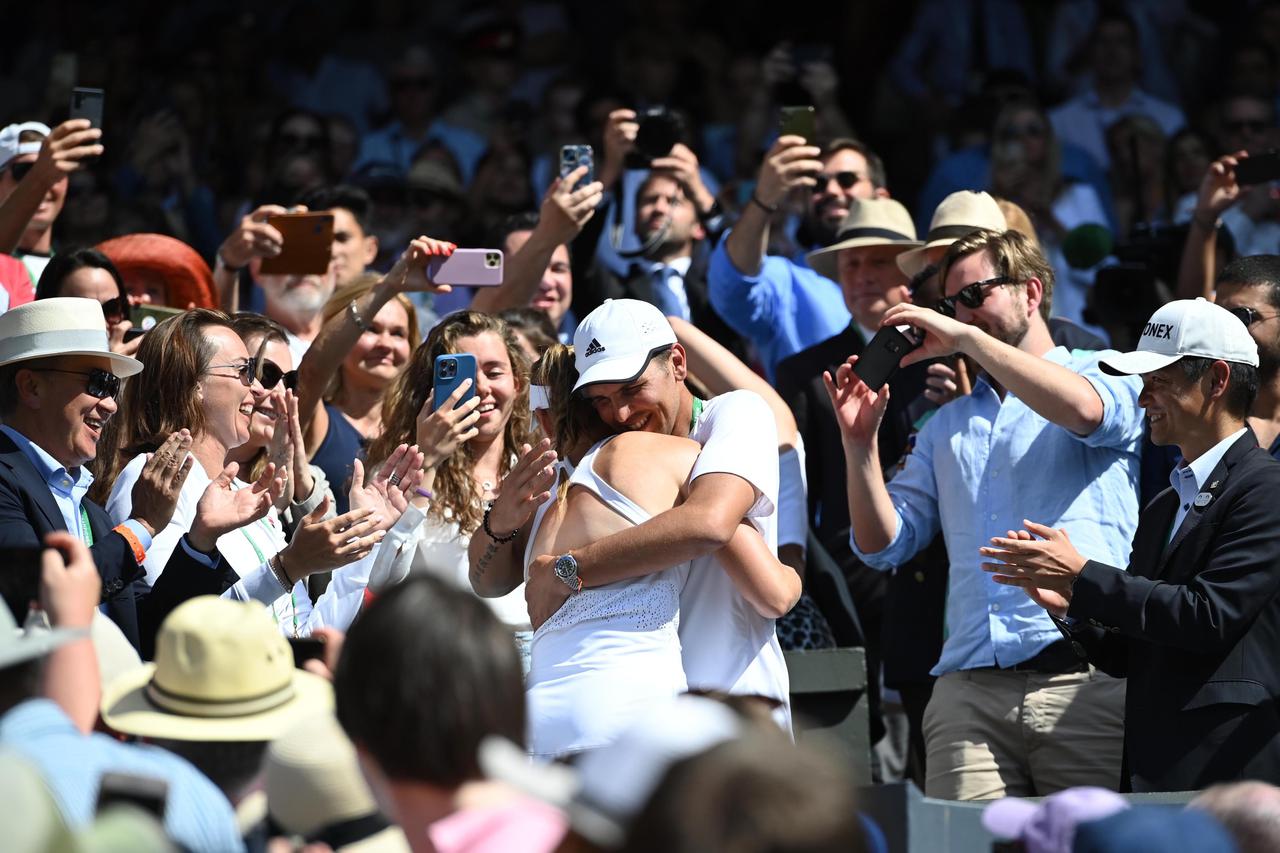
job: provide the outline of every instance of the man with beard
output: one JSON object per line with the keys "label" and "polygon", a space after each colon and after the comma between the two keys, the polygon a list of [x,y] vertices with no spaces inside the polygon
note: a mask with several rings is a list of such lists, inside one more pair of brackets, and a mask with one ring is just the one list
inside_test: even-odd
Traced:
{"label": "man with beard", "polygon": [[797,136],[781,136],[765,156],[754,191],[737,224],[712,255],[708,277],[712,305],[733,329],[755,343],[770,379],[781,359],[835,335],[851,323],[839,284],[804,265],[803,257],[792,259],[765,255],[773,219],[792,190],[802,186],[810,191],[801,232],[813,249],[839,243],[839,229],[855,199],[888,198],[882,161],[865,144],[853,139],[836,139],[822,151]]}
{"label": "man with beard", "polygon": [[1280,458],[1280,256],[1271,254],[1244,257],[1228,265],[1218,277],[1215,300],[1245,324],[1257,345],[1259,358],[1259,390],[1248,419],[1260,445],[1275,457]]}
{"label": "man with beard", "polygon": [[946,296],[933,308],[899,303],[886,313],[881,325],[912,326],[924,337],[922,345],[903,359],[905,365],[962,352],[982,369],[971,393],[944,406],[922,427],[904,467],[886,488],[878,455],[877,429],[890,400],[887,387],[873,393],[853,372],[854,356],[825,380],[845,445],[852,550],[869,566],[887,570],[904,563],[942,532],[950,560],[944,649],[932,673],[939,677],[923,719],[927,758],[926,795],[949,799],[980,799],[1047,794],[1083,784],[1114,788],[1119,783],[1125,683],[1097,673],[1079,658],[1045,612],[1015,587],[997,585],[981,569],[979,548],[1032,517],[1068,532],[1083,554],[1123,566],[1138,517],[1136,483],[1143,426],[1136,378],[1107,375],[1098,360],[1113,354],[1055,348],[1040,308],[1052,293],[1053,271],[1035,244],[1018,232],[978,231],[951,245],[939,271]]}
{"label": "man with beard", "polygon": [[265,315],[285,328],[295,364],[299,364],[308,349],[322,328],[324,306],[336,288],[336,263],[332,258],[328,270],[323,275],[257,275],[256,280],[265,295]]}

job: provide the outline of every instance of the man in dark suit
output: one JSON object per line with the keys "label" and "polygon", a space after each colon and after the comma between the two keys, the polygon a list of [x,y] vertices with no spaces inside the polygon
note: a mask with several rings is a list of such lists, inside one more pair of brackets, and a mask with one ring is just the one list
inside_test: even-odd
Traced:
{"label": "man in dark suit", "polygon": [[1107,673],[1127,679],[1123,784],[1135,791],[1180,791],[1243,778],[1280,782],[1280,667],[1276,660],[1275,638],[1280,634],[1280,465],[1261,448],[1245,421],[1258,388],[1258,348],[1244,325],[1227,310],[1202,299],[1171,302],[1152,315],[1135,351],[1102,360],[1109,372],[1142,375],[1144,386],[1139,400],[1149,416],[1153,443],[1178,445],[1185,461],[1169,475],[1173,486],[1156,497],[1141,514],[1127,571],[1082,558],[1064,532],[1033,523],[981,550],[996,561],[983,565],[999,582],[1019,585],[1051,613],[1078,653]]}
{"label": "man in dark suit", "polygon": [[[185,599],[202,594],[219,594],[235,583],[236,573],[220,558],[212,570],[191,557],[184,548],[178,548],[154,588],[147,586],[142,561],[154,535],[169,523],[191,462],[186,458],[191,439],[185,431],[174,434],[147,463],[132,495],[133,517],[114,527],[105,511],[84,496],[94,478],[85,466],[96,457],[97,443],[107,422],[116,414],[121,379],[142,371],[141,362],[109,351],[104,315],[97,300],[57,297],[30,303],[0,315],[0,480],[0,549],[35,549],[49,532],[67,529],[87,544],[102,578],[102,603],[107,614],[145,658],[163,617]],[[19,620],[25,615],[34,578],[8,577],[1,582],[6,602]],[[217,518],[216,501],[207,501],[196,525],[202,532],[225,531],[230,520]]]}

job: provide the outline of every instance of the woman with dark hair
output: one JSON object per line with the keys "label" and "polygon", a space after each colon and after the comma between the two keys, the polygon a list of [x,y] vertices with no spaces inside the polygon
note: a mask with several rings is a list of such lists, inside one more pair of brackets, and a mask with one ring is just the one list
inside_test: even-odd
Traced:
{"label": "woman with dark hair", "polygon": [[42,299],[62,296],[91,298],[101,302],[106,320],[111,350],[119,354],[133,356],[142,342],[138,337],[126,342],[123,335],[132,328],[129,316],[133,301],[128,296],[122,276],[110,259],[98,249],[85,247],[59,253],[52,257],[42,273],[37,286],[35,298]]}

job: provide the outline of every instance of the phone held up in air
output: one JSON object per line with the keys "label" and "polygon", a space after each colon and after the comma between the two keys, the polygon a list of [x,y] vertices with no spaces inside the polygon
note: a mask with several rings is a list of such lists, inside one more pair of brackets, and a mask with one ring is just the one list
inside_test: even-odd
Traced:
{"label": "phone held up in air", "polygon": [[131,340],[147,332],[159,323],[172,317],[184,313],[183,309],[173,308],[157,305],[142,304],[133,306],[130,310],[130,319],[132,326],[125,334],[124,340]]}
{"label": "phone held up in air", "polygon": [[427,265],[427,275],[430,280],[438,284],[461,285],[477,287],[487,287],[500,286],[503,282],[504,256],[501,250],[480,248],[466,249],[455,249],[451,256],[431,259]]}
{"label": "phone held up in air", "polygon": [[476,394],[477,361],[474,355],[466,353],[442,354],[437,356],[434,366],[433,386],[434,392],[434,408],[439,409],[465,379],[471,379],[471,385],[454,407],[459,408]]}
{"label": "phone held up in air", "polygon": [[281,213],[268,217],[267,222],[279,231],[282,237],[281,252],[273,257],[263,258],[259,272],[264,275],[324,275],[329,268],[334,237],[334,218],[331,213]]}
{"label": "phone held up in air", "polygon": [[898,369],[902,358],[923,343],[923,336],[911,326],[883,326],[863,350],[852,371],[873,391],[879,391]]}
{"label": "phone held up in air", "polygon": [[1255,153],[1251,152],[1249,156],[1238,161],[1234,171],[1237,183],[1241,185],[1255,185],[1280,180],[1280,149],[1275,148]]}
{"label": "phone held up in air", "polygon": [[95,88],[76,87],[72,89],[70,103],[69,118],[74,119],[83,118],[89,120],[92,128],[102,128],[105,94],[103,89]]}
{"label": "phone held up in air", "polygon": [[576,190],[591,183],[595,180],[594,171],[594,159],[593,150],[591,145],[565,145],[560,149],[559,176],[563,179],[575,170],[582,166],[587,166],[587,173],[575,183],[571,190]]}
{"label": "phone held up in air", "polygon": [[801,137],[811,144],[816,137],[816,123],[815,108],[811,106],[785,106],[780,108],[779,136],[793,135]]}

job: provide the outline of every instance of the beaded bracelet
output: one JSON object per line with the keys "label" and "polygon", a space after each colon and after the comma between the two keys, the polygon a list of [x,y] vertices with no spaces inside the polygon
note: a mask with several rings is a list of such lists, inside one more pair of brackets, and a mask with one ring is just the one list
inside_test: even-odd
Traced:
{"label": "beaded bracelet", "polygon": [[499,536],[494,533],[490,526],[490,516],[492,505],[485,510],[483,521],[483,531],[495,542],[501,544],[512,541],[518,534],[520,528],[518,527],[510,533],[504,536]]}

